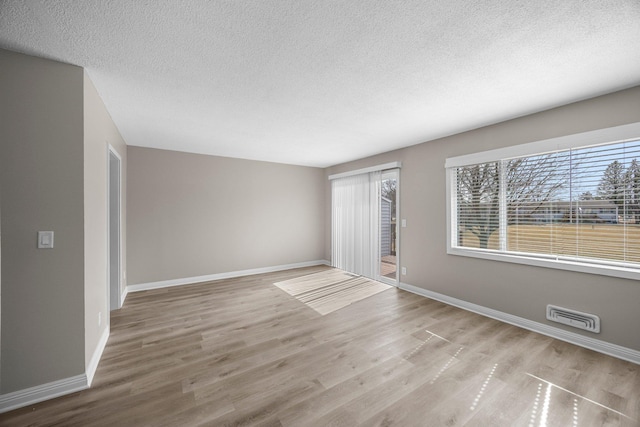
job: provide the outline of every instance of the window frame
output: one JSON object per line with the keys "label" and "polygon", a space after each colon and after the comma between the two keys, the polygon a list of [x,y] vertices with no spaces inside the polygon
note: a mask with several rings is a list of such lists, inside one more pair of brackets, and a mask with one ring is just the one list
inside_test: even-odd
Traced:
{"label": "window frame", "polygon": [[[503,148],[447,158],[445,163],[446,179],[447,254],[461,256],[565,270],[637,280],[640,279],[640,267],[631,267],[623,262],[590,260],[572,258],[568,256],[506,252],[489,249],[462,247],[457,245],[458,240],[457,193],[456,168],[490,162],[498,162],[517,157],[539,155],[590,146],[603,145],[619,142],[640,140],[640,122],[626,125],[612,127],[517,145]],[[501,215],[500,234],[506,225]],[[500,208],[504,209],[502,202]]]}

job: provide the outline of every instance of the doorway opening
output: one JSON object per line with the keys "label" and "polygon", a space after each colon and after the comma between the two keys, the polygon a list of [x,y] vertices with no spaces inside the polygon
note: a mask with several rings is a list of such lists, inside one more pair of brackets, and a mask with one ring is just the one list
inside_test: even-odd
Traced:
{"label": "doorway opening", "polygon": [[108,263],[107,267],[108,275],[108,299],[107,297],[109,311],[121,308],[121,198],[121,159],[112,147],[109,147],[108,152],[108,215],[108,251],[107,249]]}

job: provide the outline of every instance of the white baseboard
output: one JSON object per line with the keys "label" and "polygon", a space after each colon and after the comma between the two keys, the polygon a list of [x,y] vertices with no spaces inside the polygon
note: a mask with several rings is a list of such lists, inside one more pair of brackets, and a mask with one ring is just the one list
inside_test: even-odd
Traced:
{"label": "white baseboard", "polygon": [[431,291],[411,285],[403,283],[399,283],[399,288],[410,292],[488,317],[548,336],[598,352],[638,364],[640,364],[640,351],[617,345],[551,326],[499,311]]}
{"label": "white baseboard", "polygon": [[110,333],[110,327],[111,326],[107,325],[101,336],[97,346],[88,365],[86,368],[87,385],[90,387],[101,357],[104,350],[106,346]]}
{"label": "white baseboard", "polygon": [[2,413],[54,398],[86,389],[89,387],[86,374],[82,374],[76,376],[17,391],[6,394],[0,395],[0,413]]}
{"label": "white baseboard", "polygon": [[193,277],[152,282],[128,285],[126,288],[125,293],[164,288],[168,287],[192,284],[231,278],[267,273],[306,267],[321,265],[329,265],[330,263],[325,260],[316,260],[312,261],[290,264],[237,271]]}
{"label": "white baseboard", "polygon": [[90,387],[92,381],[99,362],[109,337],[110,329],[108,325],[103,332],[96,348],[86,369],[86,373],[60,380],[1,395],[0,396],[0,413],[6,412],[23,407],[86,389]]}
{"label": "white baseboard", "polygon": [[121,296],[120,307],[122,307],[123,306],[126,298],[128,294],[129,290],[128,286],[125,286],[125,288],[123,292],[122,291]]}

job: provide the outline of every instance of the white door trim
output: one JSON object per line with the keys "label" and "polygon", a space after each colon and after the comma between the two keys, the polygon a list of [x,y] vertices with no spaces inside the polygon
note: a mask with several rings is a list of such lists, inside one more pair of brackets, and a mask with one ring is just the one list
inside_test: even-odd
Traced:
{"label": "white door trim", "polygon": [[[109,311],[120,308],[122,305],[121,293],[122,295],[122,196],[122,159],[114,147],[107,143],[107,289],[108,305]],[[111,173],[111,155],[117,160],[117,186],[118,184],[117,193],[118,208],[117,223],[117,253],[116,257],[117,267],[117,276],[116,281],[112,283],[111,271],[112,267],[111,246],[112,235],[111,224],[111,182],[112,178]]]}

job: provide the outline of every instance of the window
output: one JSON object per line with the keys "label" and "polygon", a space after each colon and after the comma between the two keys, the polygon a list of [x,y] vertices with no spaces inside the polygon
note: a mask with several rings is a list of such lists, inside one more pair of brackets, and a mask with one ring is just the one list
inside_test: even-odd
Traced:
{"label": "window", "polygon": [[448,205],[448,253],[471,256],[631,278],[640,278],[640,124],[633,124],[459,157],[447,159]]}

